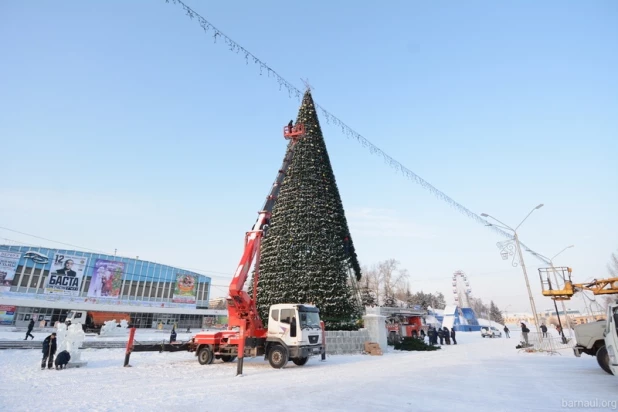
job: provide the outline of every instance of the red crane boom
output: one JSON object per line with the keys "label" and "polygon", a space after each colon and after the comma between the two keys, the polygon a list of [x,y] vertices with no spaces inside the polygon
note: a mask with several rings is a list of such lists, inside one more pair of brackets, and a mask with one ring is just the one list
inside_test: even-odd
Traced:
{"label": "red crane boom", "polygon": [[[259,277],[259,263],[261,242],[269,223],[273,208],[278,196],[280,188],[293,157],[296,143],[304,134],[304,124],[298,124],[290,130],[287,126],[284,130],[284,137],[290,140],[283,162],[271,189],[251,231],[246,233],[244,251],[229,287],[228,308],[228,330],[238,326],[240,330],[238,345],[238,374],[242,374],[245,340],[245,336],[258,338],[265,336],[267,332],[263,327],[256,305],[257,284]],[[243,290],[254,260],[255,260],[255,268],[252,297]]]}

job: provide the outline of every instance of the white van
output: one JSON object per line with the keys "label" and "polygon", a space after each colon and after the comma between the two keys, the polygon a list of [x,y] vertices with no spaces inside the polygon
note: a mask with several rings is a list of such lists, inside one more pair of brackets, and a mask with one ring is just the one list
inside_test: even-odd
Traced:
{"label": "white van", "polygon": [[483,338],[488,337],[492,338],[497,337],[502,337],[502,332],[495,327],[494,326],[488,327],[489,326],[484,326],[482,327],[481,328],[481,334]]}

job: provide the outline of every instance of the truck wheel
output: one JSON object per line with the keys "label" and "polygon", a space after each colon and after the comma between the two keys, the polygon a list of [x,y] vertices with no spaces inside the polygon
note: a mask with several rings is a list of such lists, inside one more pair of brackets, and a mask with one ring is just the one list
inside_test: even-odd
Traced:
{"label": "truck wheel", "polygon": [[292,360],[294,364],[298,366],[302,366],[306,364],[308,360],[308,357],[302,357],[300,358],[293,358]]}
{"label": "truck wheel", "polygon": [[597,361],[600,367],[609,374],[614,375],[609,367],[609,358],[606,346],[601,346],[598,350],[596,354]]}
{"label": "truck wheel", "polygon": [[222,361],[226,363],[231,362],[233,362],[236,358],[236,356],[224,355],[223,355],[220,357]]}
{"label": "truck wheel", "polygon": [[213,355],[211,351],[208,346],[204,346],[199,349],[199,351],[197,356],[198,358],[198,362],[202,365],[204,365],[211,364],[214,359]]}
{"label": "truck wheel", "polygon": [[269,352],[268,358],[270,365],[274,368],[278,369],[282,368],[288,363],[289,357],[288,352],[286,348],[280,345],[276,345],[271,348]]}

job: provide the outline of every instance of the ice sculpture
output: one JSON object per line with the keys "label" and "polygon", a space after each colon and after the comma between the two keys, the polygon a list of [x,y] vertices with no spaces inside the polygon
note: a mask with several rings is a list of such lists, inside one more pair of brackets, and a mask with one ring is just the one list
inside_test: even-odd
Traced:
{"label": "ice sculpture", "polygon": [[57,327],[57,340],[59,341],[56,354],[64,350],[68,351],[71,357],[69,362],[66,368],[86,366],[87,362],[81,360],[81,352],[80,348],[85,340],[85,335],[81,324],[72,324],[67,328],[66,324],[60,322]]}
{"label": "ice sculpture", "polygon": [[101,329],[99,337],[118,336],[125,335],[128,331],[128,327],[129,325],[127,321],[123,319],[119,324],[114,320],[106,321]]}

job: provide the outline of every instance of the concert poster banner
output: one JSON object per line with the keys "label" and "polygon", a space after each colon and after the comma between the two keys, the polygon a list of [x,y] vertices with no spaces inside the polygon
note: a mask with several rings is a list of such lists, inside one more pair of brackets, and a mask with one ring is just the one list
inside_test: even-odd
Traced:
{"label": "concert poster banner", "polygon": [[16,310],[16,306],[0,305],[0,325],[12,325],[13,323]]}
{"label": "concert poster banner", "polygon": [[11,285],[22,254],[21,252],[0,251],[0,291],[6,291],[10,290]]}
{"label": "concert poster banner", "polygon": [[177,303],[192,304],[196,304],[196,288],[197,284],[195,275],[183,274],[176,274],[176,282],[172,298],[172,302]]}
{"label": "concert poster banner", "polygon": [[67,255],[62,253],[56,253],[52,260],[50,269],[45,284],[44,294],[57,294],[74,296],[78,296],[82,285],[83,277],[87,267],[88,258],[80,256]]}
{"label": "concert poster banner", "polygon": [[118,298],[120,294],[120,290],[122,283],[122,279],[126,263],[101,259],[97,259],[93,267],[91,280],[87,295],[88,297],[105,298]]}

